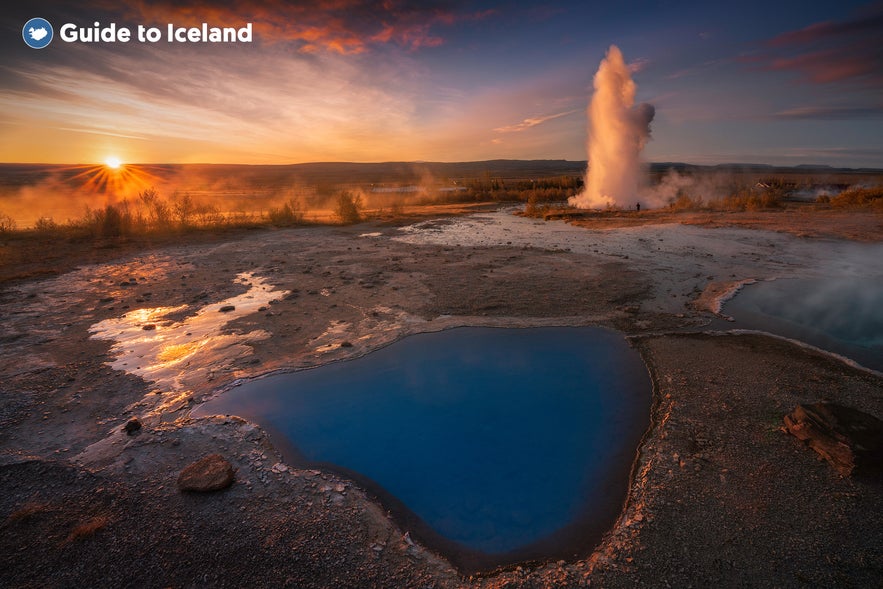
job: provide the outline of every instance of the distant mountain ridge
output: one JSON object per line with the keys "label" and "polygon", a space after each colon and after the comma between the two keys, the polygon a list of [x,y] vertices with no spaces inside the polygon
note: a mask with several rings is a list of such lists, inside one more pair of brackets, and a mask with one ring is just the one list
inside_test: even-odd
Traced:
{"label": "distant mountain ridge", "polygon": [[[421,184],[427,181],[456,183],[489,179],[512,179],[525,180],[564,176],[583,176],[588,162],[559,159],[534,160],[496,159],[464,162],[401,162],[362,163],[354,162],[317,162],[275,165],[267,164],[133,164],[159,179],[170,178],[186,172],[194,172],[206,178],[234,177],[238,180],[263,185],[296,182],[315,184]],[[714,165],[700,165],[677,162],[655,162],[649,164],[651,173],[657,175],[672,170],[683,173],[821,174],[883,174],[883,169],[865,168],[837,168],[826,165],[779,166],[751,163],[729,163]],[[101,169],[101,165],[20,164],[0,162],[0,187],[12,187],[29,185],[51,177],[64,181],[75,177],[87,167]]]}

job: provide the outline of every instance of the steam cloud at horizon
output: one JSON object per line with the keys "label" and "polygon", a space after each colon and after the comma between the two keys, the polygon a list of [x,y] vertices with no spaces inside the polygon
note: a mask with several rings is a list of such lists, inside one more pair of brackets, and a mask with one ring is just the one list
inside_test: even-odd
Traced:
{"label": "steam cloud at horizon", "polygon": [[578,208],[631,207],[637,202],[642,175],[639,155],[650,135],[650,124],[655,114],[655,107],[649,103],[634,104],[636,88],[622,54],[617,46],[611,45],[593,80],[594,92],[588,108],[589,133],[587,147],[589,164],[586,174],[584,191],[568,200],[569,204]]}

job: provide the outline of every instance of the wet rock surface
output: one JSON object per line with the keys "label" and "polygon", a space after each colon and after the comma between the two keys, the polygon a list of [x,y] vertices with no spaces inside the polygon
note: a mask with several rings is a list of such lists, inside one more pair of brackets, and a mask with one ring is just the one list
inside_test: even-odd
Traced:
{"label": "wet rock surface", "polygon": [[[567,239],[587,239],[582,250],[564,243],[545,249],[513,237],[487,244],[405,243],[395,226],[359,226],[348,228],[315,227],[256,233],[132,253],[51,278],[20,281],[0,288],[0,586],[188,586],[397,587],[874,586],[883,568],[883,500],[880,486],[857,478],[843,478],[781,429],[781,418],[798,404],[826,398],[874,415],[883,415],[882,378],[792,344],[761,336],[667,334],[671,329],[700,328],[710,315],[690,305],[709,283],[799,273],[848,246],[830,240],[822,244],[767,232],[650,227],[618,232],[567,233]],[[628,504],[597,552],[559,562],[533,563],[468,578],[412,540],[357,485],[327,473],[290,468],[257,427],[232,417],[189,418],[192,406],[242,379],[360,356],[407,334],[459,326],[605,325],[631,333],[656,385],[652,422],[635,463]],[[186,337],[187,320],[208,306],[250,292],[244,272],[286,294],[254,308],[204,314],[221,323],[198,341],[216,345],[161,347],[153,357],[167,369],[160,380],[151,380],[152,368],[139,362],[114,369],[113,341],[93,339],[93,325],[132,312],[146,313],[136,329],[142,338],[160,338],[176,325]],[[236,472],[236,483],[220,494],[180,493],[176,478],[184,468],[209,454],[222,454]],[[172,309],[153,322],[147,316],[153,300]],[[143,427],[129,437],[122,427],[135,417]],[[701,248],[718,242],[711,258]]]}

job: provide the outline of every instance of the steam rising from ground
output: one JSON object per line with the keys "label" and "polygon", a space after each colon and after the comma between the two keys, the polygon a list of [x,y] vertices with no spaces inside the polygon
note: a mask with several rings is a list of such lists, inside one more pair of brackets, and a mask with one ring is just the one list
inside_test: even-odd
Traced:
{"label": "steam rising from ground", "polygon": [[578,208],[633,207],[638,200],[639,183],[642,175],[639,155],[650,135],[650,124],[656,111],[652,105],[645,103],[634,106],[636,87],[619,48],[612,45],[594,77],[594,93],[588,108],[589,131],[588,148],[589,163],[585,181],[585,191],[569,199],[569,204]]}

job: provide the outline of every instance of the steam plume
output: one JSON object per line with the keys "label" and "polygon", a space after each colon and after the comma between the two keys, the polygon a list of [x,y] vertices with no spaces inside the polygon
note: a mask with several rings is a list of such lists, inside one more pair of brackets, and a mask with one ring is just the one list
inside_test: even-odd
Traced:
{"label": "steam plume", "polygon": [[631,78],[629,70],[618,47],[612,44],[594,77],[594,93],[588,108],[589,134],[587,145],[589,162],[585,180],[585,191],[569,199],[569,204],[578,208],[631,207],[637,202],[639,183],[641,177],[639,155],[650,135],[650,124],[656,111],[652,105],[645,103],[634,106],[636,86]]}

